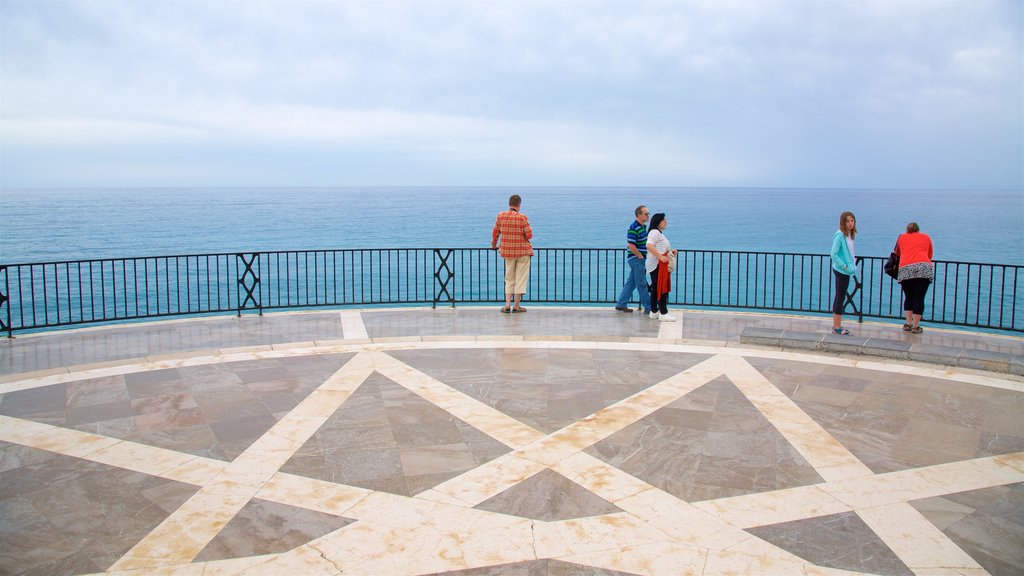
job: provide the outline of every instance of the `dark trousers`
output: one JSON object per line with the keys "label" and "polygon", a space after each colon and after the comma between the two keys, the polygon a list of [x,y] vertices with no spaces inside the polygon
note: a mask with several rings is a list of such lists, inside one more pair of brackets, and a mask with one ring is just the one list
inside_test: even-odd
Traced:
{"label": "dark trousers", "polygon": [[851,277],[849,275],[841,273],[833,269],[833,271],[835,278],[835,293],[832,310],[833,310],[833,314],[840,315],[843,313],[845,301],[846,293],[848,289]]}
{"label": "dark trousers", "polygon": [[652,312],[658,312],[661,314],[667,314],[668,312],[667,305],[668,293],[662,294],[660,298],[656,298],[657,294],[658,272],[658,267],[650,273],[651,279],[650,286],[649,286],[651,297]]}
{"label": "dark trousers", "polygon": [[923,315],[925,298],[931,282],[925,278],[906,279],[900,284],[904,294],[904,310],[909,311],[917,315]]}

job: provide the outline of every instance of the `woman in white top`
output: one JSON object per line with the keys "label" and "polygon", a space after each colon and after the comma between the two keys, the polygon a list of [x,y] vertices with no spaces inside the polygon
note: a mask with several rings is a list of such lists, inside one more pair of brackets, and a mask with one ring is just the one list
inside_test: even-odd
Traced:
{"label": "woman in white top", "polygon": [[673,322],[677,319],[668,313],[667,306],[668,294],[670,290],[670,273],[668,267],[670,257],[674,257],[678,251],[671,249],[669,239],[663,234],[667,225],[667,221],[664,213],[656,213],[651,219],[647,241],[647,256],[645,268],[651,277],[650,287],[652,310],[649,317],[666,322]]}

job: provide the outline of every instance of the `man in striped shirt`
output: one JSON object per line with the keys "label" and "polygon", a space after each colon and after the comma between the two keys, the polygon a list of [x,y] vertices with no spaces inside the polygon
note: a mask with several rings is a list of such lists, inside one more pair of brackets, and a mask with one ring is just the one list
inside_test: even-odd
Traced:
{"label": "man in striped shirt", "polygon": [[646,206],[641,205],[635,209],[636,219],[628,229],[626,240],[628,253],[627,262],[630,270],[616,303],[616,310],[629,313],[634,312],[628,305],[634,290],[639,292],[640,302],[645,314],[649,314],[651,310],[650,295],[645,267],[647,236],[647,228],[646,224],[649,218],[649,211]]}
{"label": "man in striped shirt", "polygon": [[[500,254],[505,261],[505,305],[501,311],[505,313],[518,313],[527,311],[520,305],[521,297],[525,292],[529,276],[530,262],[533,252],[531,243],[532,231],[526,216],[520,213],[521,199],[520,195],[512,195],[509,199],[509,210],[498,214],[492,233],[491,249],[499,249]],[[509,303],[514,296],[514,307]],[[497,247],[500,237],[500,249]]]}

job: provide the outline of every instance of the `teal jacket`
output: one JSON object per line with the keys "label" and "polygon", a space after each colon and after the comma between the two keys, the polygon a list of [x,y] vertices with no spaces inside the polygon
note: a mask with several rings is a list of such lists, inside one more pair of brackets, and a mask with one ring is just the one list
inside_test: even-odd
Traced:
{"label": "teal jacket", "polygon": [[858,271],[853,256],[850,251],[844,235],[841,231],[837,230],[834,235],[830,253],[833,269],[844,274],[853,276],[857,275]]}

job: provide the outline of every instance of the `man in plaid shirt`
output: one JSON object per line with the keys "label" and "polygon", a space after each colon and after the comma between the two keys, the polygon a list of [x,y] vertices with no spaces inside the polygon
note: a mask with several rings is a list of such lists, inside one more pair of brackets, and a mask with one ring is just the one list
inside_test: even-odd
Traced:
{"label": "man in plaid shirt", "polygon": [[[501,311],[505,313],[515,313],[526,312],[526,309],[520,306],[521,297],[525,293],[530,269],[530,262],[533,252],[530,240],[533,234],[526,216],[520,213],[521,199],[520,195],[512,195],[509,199],[509,210],[498,214],[492,233],[491,249],[498,249],[505,262],[505,305]],[[514,306],[510,303],[514,295]],[[501,239],[499,249],[498,246],[499,238]]]}

